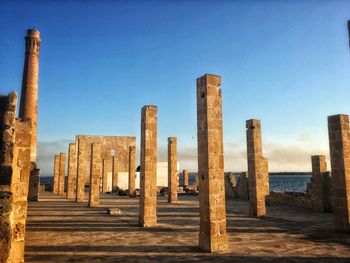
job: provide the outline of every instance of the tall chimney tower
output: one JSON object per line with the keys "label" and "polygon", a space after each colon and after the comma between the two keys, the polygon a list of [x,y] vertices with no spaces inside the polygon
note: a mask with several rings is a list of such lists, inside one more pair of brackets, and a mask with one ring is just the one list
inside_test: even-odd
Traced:
{"label": "tall chimney tower", "polygon": [[36,145],[37,123],[38,90],[38,68],[39,64],[40,36],[40,32],[33,28],[28,30],[25,39],[25,59],[23,73],[22,86],[20,104],[19,113],[19,117],[23,119],[31,119],[32,123],[31,153],[31,162],[36,162]]}

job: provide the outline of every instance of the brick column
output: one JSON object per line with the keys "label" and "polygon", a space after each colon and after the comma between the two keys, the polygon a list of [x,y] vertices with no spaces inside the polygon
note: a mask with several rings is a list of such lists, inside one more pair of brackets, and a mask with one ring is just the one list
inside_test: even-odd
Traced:
{"label": "brick column", "polygon": [[118,179],[119,181],[118,175],[119,171],[118,170],[119,165],[118,158],[115,156],[113,156],[112,159],[112,191],[117,191],[118,185]]}
{"label": "brick column", "polygon": [[54,160],[54,173],[53,188],[53,192],[54,194],[58,194],[59,186],[59,173],[60,159],[60,155],[55,155]]}
{"label": "brick column", "polygon": [[186,187],[188,186],[189,182],[189,174],[187,169],[184,169],[183,172],[183,186]]}
{"label": "brick column", "polygon": [[58,194],[64,194],[65,178],[65,167],[66,157],[65,153],[60,153],[59,170],[59,183]]}
{"label": "brick column", "polygon": [[139,224],[144,227],[148,227],[155,226],[157,223],[156,207],[157,201],[157,188],[156,184],[157,170],[157,107],[149,105],[142,108],[141,119],[141,144],[140,161],[141,165],[140,176],[140,205]]}
{"label": "brick column", "polygon": [[78,143],[77,160],[77,173],[76,192],[76,202],[83,202],[85,197],[85,150],[86,144],[83,139],[78,139]]}
{"label": "brick column", "polygon": [[350,145],[349,122],[349,115],[334,115],[328,117],[328,127],[331,165],[332,183],[332,192],[334,211],[334,218],[335,228],[338,230],[348,232],[350,231],[350,160]]}
{"label": "brick column", "polygon": [[136,147],[134,146],[129,146],[129,174],[128,178],[129,192],[129,196],[135,196],[135,171],[136,151]]}
{"label": "brick column", "polygon": [[199,194],[200,229],[199,238],[199,247],[203,250],[211,252],[217,252],[224,251],[228,248],[226,229],[225,189],[224,174],[223,134],[222,127],[222,96],[220,87],[221,83],[221,77],[215,75],[207,74],[202,77],[197,79],[197,111],[198,155]]}
{"label": "brick column", "polygon": [[[112,172],[112,157],[107,158],[109,159],[103,159],[102,164],[103,162],[102,177],[102,192],[104,193],[108,192],[108,173],[111,172]],[[112,176],[112,180],[113,182],[113,178]]]}
{"label": "brick column", "polygon": [[38,201],[39,197],[39,193],[40,175],[40,169],[34,168],[30,171],[29,185],[28,200],[29,201],[34,202]]}
{"label": "brick column", "polygon": [[250,215],[257,217],[262,217],[266,215],[265,199],[268,192],[268,163],[267,159],[262,156],[262,144],[261,127],[260,120],[252,119],[246,121],[247,153],[248,169],[249,191]]}
{"label": "brick column", "polygon": [[91,149],[90,170],[90,186],[89,203],[89,207],[98,207],[99,205],[99,192],[101,172],[101,145],[99,144],[94,143],[92,144],[91,145]]}
{"label": "brick column", "polygon": [[76,181],[77,163],[76,144],[74,143],[70,143],[69,145],[68,158],[68,169],[67,188],[67,198],[75,198],[76,194]]}
{"label": "brick column", "polygon": [[177,196],[178,188],[178,181],[177,174],[178,176],[177,167],[177,141],[176,137],[169,137],[168,140],[168,201],[169,203],[173,203],[177,202],[178,198]]}

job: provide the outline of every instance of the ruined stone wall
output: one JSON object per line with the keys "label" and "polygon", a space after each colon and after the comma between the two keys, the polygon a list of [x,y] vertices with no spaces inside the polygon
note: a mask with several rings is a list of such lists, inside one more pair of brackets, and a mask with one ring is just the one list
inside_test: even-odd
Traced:
{"label": "ruined stone wall", "polygon": [[0,155],[0,252],[0,262],[24,262],[24,250],[25,230],[27,211],[27,203],[30,171],[31,167],[30,157],[31,149],[31,135],[32,127],[30,122],[17,119],[16,114],[17,94],[14,92],[8,95],[6,102],[2,96],[0,108],[2,117],[0,121],[1,144]]}
{"label": "ruined stone wall", "polygon": [[39,200],[39,196],[40,188],[39,190],[40,180],[40,169],[34,168],[32,166],[32,170],[30,171],[29,188],[28,197],[28,201],[37,201]]}

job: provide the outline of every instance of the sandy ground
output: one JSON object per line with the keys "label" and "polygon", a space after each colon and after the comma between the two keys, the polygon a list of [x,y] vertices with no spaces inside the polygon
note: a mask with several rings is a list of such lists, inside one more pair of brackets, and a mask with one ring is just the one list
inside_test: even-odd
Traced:
{"label": "sandy ground", "polygon": [[[25,262],[32,262],[318,262],[350,262],[350,234],[338,233],[333,230],[332,214],[326,214],[314,213],[306,210],[286,207],[268,207],[268,217],[263,219],[252,218],[248,216],[248,201],[227,200],[227,226],[229,241],[229,250],[225,253],[219,254],[202,252],[197,248],[199,227],[198,206],[198,200],[196,196],[180,196],[178,204],[167,204],[165,197],[158,197],[158,226],[151,228],[142,228],[138,226],[138,198],[133,198],[102,195],[100,208],[88,208],[86,203],[77,204],[71,200],[49,193],[41,194],[40,202],[29,203],[27,224]],[[106,208],[118,207],[123,212],[119,215],[107,215]]]}

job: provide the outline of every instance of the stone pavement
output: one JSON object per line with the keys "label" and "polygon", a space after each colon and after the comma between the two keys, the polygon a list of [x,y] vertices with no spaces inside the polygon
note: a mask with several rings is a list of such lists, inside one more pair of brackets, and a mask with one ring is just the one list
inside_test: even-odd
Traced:
{"label": "stone pavement", "polygon": [[[158,226],[150,228],[143,228],[138,226],[138,198],[118,197],[102,194],[100,202],[101,208],[88,208],[86,203],[76,203],[48,192],[40,195],[40,202],[29,203],[26,239],[25,262],[319,262],[350,262],[350,235],[337,232],[333,230],[333,215],[316,213],[301,209],[286,207],[267,207],[267,218],[253,218],[248,216],[248,201],[227,200],[227,228],[229,243],[228,253],[220,254],[202,252],[198,248],[199,221],[198,212],[198,197],[192,196],[179,196],[178,204],[168,204],[166,197],[158,197]],[[107,215],[106,208],[121,208],[122,213],[118,215]]]}

